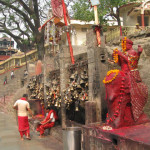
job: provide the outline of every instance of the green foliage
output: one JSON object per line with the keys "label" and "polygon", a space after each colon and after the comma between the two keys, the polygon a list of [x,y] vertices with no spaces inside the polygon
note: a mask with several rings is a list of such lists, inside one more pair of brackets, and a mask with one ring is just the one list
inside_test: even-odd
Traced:
{"label": "green foliage", "polygon": [[94,20],[94,13],[92,9],[91,10],[90,5],[88,1],[86,0],[79,0],[76,2],[75,3],[72,7],[72,9],[74,13],[73,18],[78,20],[89,21]]}
{"label": "green foliage", "polygon": [[[123,5],[128,3],[129,2],[134,2],[137,0],[100,0],[100,5],[98,7],[98,11],[99,19],[102,25],[103,24],[105,23],[105,17],[107,16],[111,16],[116,18],[116,20],[118,16],[119,18],[119,15],[117,11],[119,10],[118,8]],[[75,2],[74,0],[74,5],[72,7],[73,14],[73,18],[76,19],[87,21],[95,20],[94,19],[94,12],[92,7],[91,9],[91,6],[88,0],[76,0]]]}

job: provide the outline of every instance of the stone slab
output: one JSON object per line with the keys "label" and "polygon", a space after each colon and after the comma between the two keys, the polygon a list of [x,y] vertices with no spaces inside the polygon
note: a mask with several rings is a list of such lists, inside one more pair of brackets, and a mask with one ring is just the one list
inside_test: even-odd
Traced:
{"label": "stone slab", "polygon": [[[103,144],[103,148],[104,147],[108,144],[104,144],[108,142],[112,143],[112,147],[110,148],[113,150],[115,146],[116,147],[120,150],[142,150],[149,150],[150,148],[150,123],[147,123],[134,126],[125,127],[117,129],[107,130],[103,130],[103,128],[102,124],[98,123],[94,123],[96,124],[91,124],[87,126],[84,126],[83,128],[85,132],[84,137],[89,139],[89,140],[94,137],[96,139],[94,140],[101,139],[100,143]],[[89,143],[89,148],[91,144],[92,143]],[[91,149],[94,150],[98,150],[96,149]],[[95,141],[94,143],[96,143]]]}

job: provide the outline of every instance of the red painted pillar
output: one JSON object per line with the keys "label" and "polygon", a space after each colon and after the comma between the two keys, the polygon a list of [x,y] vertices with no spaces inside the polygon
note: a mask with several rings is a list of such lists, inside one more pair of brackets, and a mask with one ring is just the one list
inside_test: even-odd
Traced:
{"label": "red painted pillar", "polygon": [[[69,32],[67,32],[67,37],[70,51],[70,53],[72,64],[76,63],[75,62],[73,54],[73,49],[71,43]],[[66,11],[66,7],[64,1],[65,0],[62,0],[63,10],[64,16],[64,20],[66,27],[68,25],[67,20]]]}
{"label": "red painted pillar", "polygon": [[144,18],[144,14],[141,14],[142,25],[143,29],[145,27]]}
{"label": "red painted pillar", "polygon": [[120,26],[120,36],[122,36],[122,26]]}
{"label": "red painted pillar", "polygon": [[145,27],[144,18],[144,8],[142,8],[141,12],[141,16],[142,26],[143,29]]}

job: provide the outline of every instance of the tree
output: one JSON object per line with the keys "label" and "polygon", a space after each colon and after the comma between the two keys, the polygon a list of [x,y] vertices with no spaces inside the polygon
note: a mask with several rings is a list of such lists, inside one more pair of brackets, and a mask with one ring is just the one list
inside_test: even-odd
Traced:
{"label": "tree", "polygon": [[13,38],[21,49],[22,50],[29,48],[36,44],[36,47],[38,51],[38,58],[42,60],[44,53],[44,31],[40,32],[39,33],[38,29],[41,25],[41,24],[46,18],[48,11],[45,12],[44,10],[49,10],[50,5],[50,1],[48,2],[45,0],[0,0],[0,32],[6,33],[7,34]]}
{"label": "tree", "polygon": [[94,14],[93,9],[91,9],[90,3],[86,0],[79,0],[73,3],[75,4],[72,6],[73,14],[73,18],[75,19],[87,21],[90,21],[94,19]]}
{"label": "tree", "polygon": [[[105,17],[110,16],[116,19],[118,23],[119,26],[120,24],[119,10],[120,6],[121,6],[128,3],[129,2],[133,2],[137,0],[100,0],[100,5],[98,7],[98,12],[101,25],[105,19]],[[93,7],[92,9],[88,0],[74,0],[74,5],[72,5],[73,17],[75,19],[83,20],[85,21],[89,21],[94,20],[94,16]]]}
{"label": "tree", "polygon": [[100,9],[102,6],[102,10],[103,8],[106,12],[105,16],[106,14],[106,16],[110,16],[116,19],[118,23],[119,27],[121,25],[120,18],[120,11],[119,10],[120,6],[121,6],[130,2],[134,2],[138,0],[106,0],[108,1],[104,0],[100,0],[101,2]]}

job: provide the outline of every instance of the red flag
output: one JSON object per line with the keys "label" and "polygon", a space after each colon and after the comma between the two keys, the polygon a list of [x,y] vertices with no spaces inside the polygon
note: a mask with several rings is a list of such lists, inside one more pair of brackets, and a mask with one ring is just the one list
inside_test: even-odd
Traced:
{"label": "red flag", "polygon": [[60,18],[63,18],[63,11],[62,0],[51,0],[51,3],[53,16]]}

